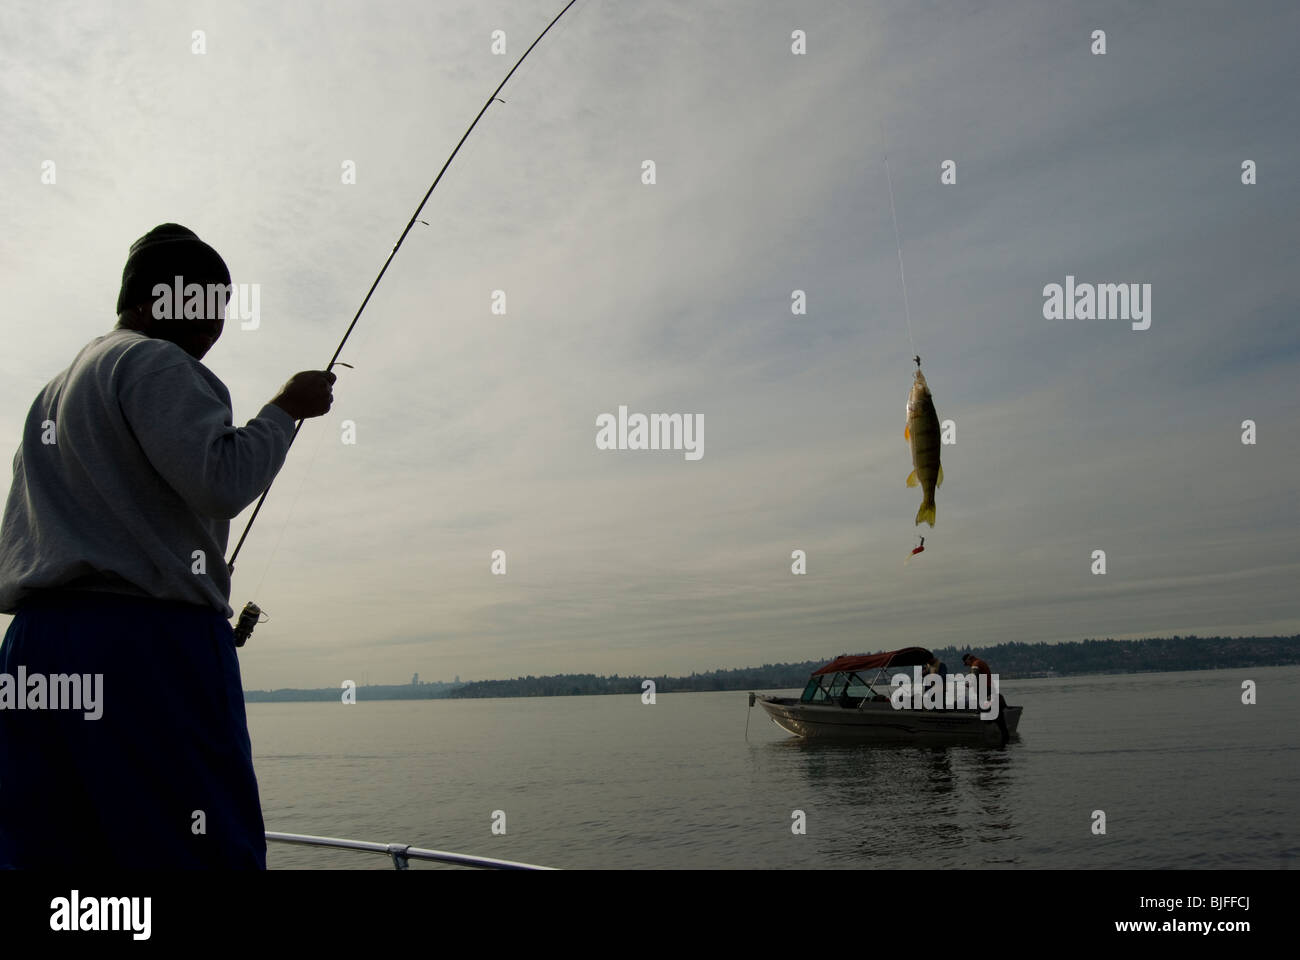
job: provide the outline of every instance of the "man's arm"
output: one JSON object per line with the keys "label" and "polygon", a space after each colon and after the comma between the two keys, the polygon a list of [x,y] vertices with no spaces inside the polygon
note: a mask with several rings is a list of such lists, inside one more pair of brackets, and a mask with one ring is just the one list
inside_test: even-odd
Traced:
{"label": "man's arm", "polygon": [[283,465],[294,430],[294,418],[281,407],[269,402],[244,428],[234,428],[226,403],[188,361],[181,361],[143,374],[123,388],[118,398],[122,411],[151,464],[197,513],[215,519],[231,519],[260,495]]}

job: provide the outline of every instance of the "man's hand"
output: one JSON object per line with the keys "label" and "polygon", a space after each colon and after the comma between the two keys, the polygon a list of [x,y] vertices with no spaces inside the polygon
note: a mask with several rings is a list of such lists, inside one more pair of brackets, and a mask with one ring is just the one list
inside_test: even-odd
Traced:
{"label": "man's hand", "polygon": [[280,392],[271,402],[285,410],[296,420],[300,420],[323,415],[329,411],[332,403],[332,386],[336,379],[334,372],[311,370],[297,373],[287,382]]}

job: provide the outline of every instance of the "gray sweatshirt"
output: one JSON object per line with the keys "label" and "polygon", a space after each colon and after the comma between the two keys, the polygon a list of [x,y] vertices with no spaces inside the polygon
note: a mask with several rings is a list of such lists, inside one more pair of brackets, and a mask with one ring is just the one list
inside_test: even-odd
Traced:
{"label": "gray sweatshirt", "polygon": [[296,423],[289,413],[269,402],[244,428],[233,427],[229,390],[212,372],[174,343],[117,328],[84,347],[69,368],[50,381],[31,407],[13,463],[13,481],[0,525],[0,612],[13,613],[30,590],[57,587],[122,593],[209,605],[231,618],[229,574],[224,559],[230,520],[259,496],[283,465]]}

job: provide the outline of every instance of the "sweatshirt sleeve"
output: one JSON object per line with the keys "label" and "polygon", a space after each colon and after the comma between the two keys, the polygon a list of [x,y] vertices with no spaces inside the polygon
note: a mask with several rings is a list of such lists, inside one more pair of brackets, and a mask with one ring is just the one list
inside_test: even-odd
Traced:
{"label": "sweatshirt sleeve", "polygon": [[262,493],[283,465],[296,424],[290,414],[270,402],[243,428],[234,428],[228,403],[187,360],[149,371],[123,387],[118,399],[128,424],[153,467],[198,514],[220,520],[232,519]]}

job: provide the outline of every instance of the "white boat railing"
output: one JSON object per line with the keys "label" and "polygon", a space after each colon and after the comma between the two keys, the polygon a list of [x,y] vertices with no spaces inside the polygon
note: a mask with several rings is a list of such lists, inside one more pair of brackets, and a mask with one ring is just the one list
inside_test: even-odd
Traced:
{"label": "white boat railing", "polygon": [[475,868],[490,869],[542,871],[556,869],[548,867],[513,861],[419,848],[400,843],[381,843],[267,831],[265,835],[268,841],[351,850],[383,854],[391,857],[395,869],[402,870],[408,869],[410,859],[434,861]]}

